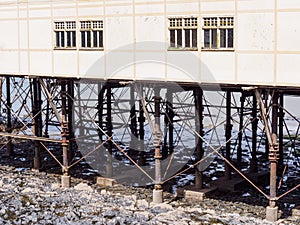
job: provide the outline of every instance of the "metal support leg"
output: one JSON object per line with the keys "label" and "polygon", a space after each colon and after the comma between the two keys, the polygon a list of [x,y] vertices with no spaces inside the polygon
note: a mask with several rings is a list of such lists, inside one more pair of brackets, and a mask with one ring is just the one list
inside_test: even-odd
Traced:
{"label": "metal support leg", "polygon": [[[195,124],[196,130],[202,137],[203,135],[203,100],[202,102],[203,96],[203,92],[200,88],[196,88],[194,91],[195,105]],[[197,136],[196,136],[195,142],[196,140],[196,151],[195,149],[196,157],[196,161],[198,161],[202,158],[204,153],[203,150],[203,143],[202,139]],[[195,172],[195,187],[200,190],[203,186],[203,175],[201,170],[199,170],[199,166],[197,166]]]}
{"label": "metal support leg", "polygon": [[144,138],[145,134],[144,127],[145,119],[144,115],[143,106],[141,100],[139,102],[139,116],[138,120],[139,124],[139,134],[140,150],[139,154],[138,165],[142,166],[145,165],[146,161],[145,160],[144,143]]}
{"label": "metal support leg", "polygon": [[283,166],[283,138],[284,120],[284,95],[285,94],[281,93],[280,98],[280,105],[281,107],[279,109],[279,128],[278,132],[279,140],[279,159],[278,164],[281,166]]}
{"label": "metal support leg", "polygon": [[[11,99],[11,93],[10,78],[8,75],[6,78],[6,104],[7,122],[7,131],[8,133],[12,133],[12,115],[11,110],[12,106]],[[13,149],[12,138],[10,137],[8,137],[6,147],[6,151],[5,155],[9,156],[13,155]]]}
{"label": "metal support leg", "polygon": [[[112,123],[112,108],[111,106],[112,102],[111,93],[112,95],[111,88],[112,87],[107,87],[106,91],[107,115],[106,120],[107,134],[111,139],[112,135],[112,128],[113,130]],[[113,145],[111,140],[108,140],[108,151],[107,158],[106,173],[108,177],[112,177],[113,173],[112,168],[112,149]]]}
{"label": "metal support leg", "polygon": [[156,203],[161,203],[163,199],[162,195],[161,182],[161,161],[160,161],[162,157],[160,149],[161,147],[161,141],[162,133],[160,127],[160,102],[161,98],[160,97],[160,93],[158,89],[155,89],[154,104],[154,108],[155,110],[154,115],[155,119],[154,132],[155,132],[153,136],[154,138],[155,156],[154,154],[155,162],[155,186],[153,192],[153,202]]}
{"label": "metal support leg", "polygon": [[62,132],[61,130],[62,140],[63,160],[63,168],[62,173],[63,171],[62,182],[62,187],[66,188],[70,187],[70,177],[68,174],[68,163],[69,165],[68,158],[68,146],[69,148],[68,139],[68,130],[67,111],[67,97],[66,82],[67,81],[63,80],[61,82],[61,103],[62,107],[61,112],[61,124]]}
{"label": "metal support leg", "polygon": [[[273,133],[271,133],[271,129],[276,131],[277,127],[277,118],[273,114],[272,117],[275,121],[272,121],[271,128],[270,126],[267,119],[266,110],[262,101],[260,94],[258,90],[255,90],[255,92],[256,98],[260,107],[261,115],[265,128],[266,136],[268,141],[269,147],[269,155],[268,155],[270,163],[270,194],[269,205],[266,210],[266,219],[272,222],[275,222],[278,218],[278,208],[276,205],[276,187],[277,169],[278,156],[279,149],[278,151],[277,135]],[[275,95],[273,99],[273,107],[274,114],[277,114],[278,106],[276,102],[278,103],[278,98],[275,93]],[[273,123],[276,123],[276,129],[275,128],[275,124]]]}
{"label": "metal support leg", "polygon": [[258,125],[257,112],[257,100],[255,94],[253,97],[252,115],[252,147],[250,165],[250,172],[254,172],[253,173],[257,172],[257,129]]}
{"label": "metal support leg", "polygon": [[136,111],[135,102],[135,98],[134,94],[135,94],[133,85],[132,87],[130,87],[130,121],[131,139],[130,143],[131,149],[136,149],[137,137],[137,122]]}
{"label": "metal support leg", "polygon": [[[230,151],[231,146],[231,142],[229,140],[231,137],[232,124],[231,123],[231,92],[229,91],[227,91],[226,96],[226,133],[225,131],[226,139],[226,159],[229,161],[231,161]],[[231,179],[231,168],[229,164],[225,163],[225,176],[227,179]]]}
{"label": "metal support leg", "polygon": [[241,104],[240,111],[239,131],[238,136],[238,140],[237,157],[237,163],[240,165],[242,161],[242,143],[243,133],[242,131],[243,127],[244,111],[245,95],[245,94],[243,91],[240,100]]}
{"label": "metal support leg", "polygon": [[173,123],[174,114],[173,109],[173,94],[169,89],[166,94],[167,101],[166,104],[165,126],[168,130],[168,135],[165,135],[164,138],[164,143],[163,147],[162,156],[164,158],[166,158],[168,154],[172,154],[174,148],[173,143],[173,130],[174,132]]}
{"label": "metal support leg", "polygon": [[[33,78],[33,103],[32,110],[34,118],[34,132],[35,136],[40,137],[42,137],[42,121],[41,106],[42,102],[41,95],[41,88],[40,83],[37,78]],[[41,148],[40,143],[39,141],[35,141],[34,144],[35,145],[34,150],[34,169],[39,170],[41,166],[41,158],[40,154]]]}
{"label": "metal support leg", "polygon": [[75,138],[73,126],[74,118],[73,111],[74,111],[73,107],[74,101],[74,95],[75,97],[74,90],[74,80],[69,80],[68,83],[68,106],[67,110],[68,120],[69,140],[70,138],[69,144],[69,148],[68,161],[70,162],[73,158],[75,154],[76,143],[73,139]]}

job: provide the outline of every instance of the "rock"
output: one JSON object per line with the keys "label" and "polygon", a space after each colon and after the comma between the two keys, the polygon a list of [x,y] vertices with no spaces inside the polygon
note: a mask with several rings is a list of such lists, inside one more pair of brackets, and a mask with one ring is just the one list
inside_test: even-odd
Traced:
{"label": "rock", "polygon": [[84,183],[81,183],[77,184],[75,187],[74,185],[74,189],[80,191],[84,191],[93,192],[93,190],[88,184]]}

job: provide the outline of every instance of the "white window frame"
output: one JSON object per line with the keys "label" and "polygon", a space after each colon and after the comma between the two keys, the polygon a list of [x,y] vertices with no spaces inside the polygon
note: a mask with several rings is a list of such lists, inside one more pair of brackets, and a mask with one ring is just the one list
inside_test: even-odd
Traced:
{"label": "white window frame", "polygon": [[[202,22],[203,20],[202,29],[202,50],[226,50],[233,51],[234,49],[234,40],[235,36],[234,31],[234,17],[232,16],[211,16],[207,17],[203,17]],[[225,39],[224,43],[222,40],[223,39],[225,34]],[[209,41],[207,41],[207,37],[209,37]],[[230,35],[233,38],[229,38]]]}
{"label": "white window frame", "polygon": [[54,45],[54,49],[69,49],[73,50],[77,48],[76,46],[77,46],[76,28],[77,26],[76,21],[72,20],[73,21],[54,21],[54,37],[55,41]]}
{"label": "white window frame", "polygon": [[[169,33],[169,46],[168,50],[187,50],[194,51],[198,50],[198,18],[193,16],[191,17],[170,17],[168,18],[169,26],[168,25]],[[188,37],[186,37],[189,36],[189,40]]]}
{"label": "white window frame", "polygon": [[80,49],[83,50],[103,50],[104,48],[104,24],[103,20],[81,20],[80,23]]}

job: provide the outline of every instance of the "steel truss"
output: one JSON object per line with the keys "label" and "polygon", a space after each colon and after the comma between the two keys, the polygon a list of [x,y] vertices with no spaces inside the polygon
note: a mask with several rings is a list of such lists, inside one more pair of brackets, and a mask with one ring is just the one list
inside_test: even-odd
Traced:
{"label": "steel truss", "polygon": [[[20,148],[20,143],[31,141],[33,147],[27,151],[34,154],[33,168],[42,169],[45,162],[44,154],[50,155],[60,167],[64,176],[68,176],[70,169],[84,160],[101,175],[134,184],[154,184],[156,190],[160,190],[164,183],[190,170],[194,170],[195,178],[194,184],[198,188],[204,187],[203,177],[223,176],[230,180],[234,174],[239,174],[270,201],[270,207],[276,207],[276,201],[298,188],[299,184],[282,192],[280,188],[285,186],[287,170],[292,170],[295,175],[299,174],[299,150],[300,120],[284,106],[284,100],[287,95],[283,90],[254,88],[213,90],[195,85],[115,81],[106,81],[46,78],[38,77],[17,77],[7,76],[1,78],[0,130],[2,155],[13,155],[16,148]],[[267,171],[264,165],[269,160],[270,169],[270,187],[269,194],[247,177],[247,172]],[[289,127],[292,123],[294,130]]]}

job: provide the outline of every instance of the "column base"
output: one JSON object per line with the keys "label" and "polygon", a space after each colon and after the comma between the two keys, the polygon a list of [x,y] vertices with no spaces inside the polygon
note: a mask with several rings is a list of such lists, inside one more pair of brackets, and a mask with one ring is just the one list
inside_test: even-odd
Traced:
{"label": "column base", "polygon": [[163,202],[163,190],[155,190],[154,188],[153,193],[153,203],[155,204],[159,204]]}
{"label": "column base", "polygon": [[70,176],[66,175],[62,175],[61,178],[61,187],[64,188],[70,188],[71,184],[70,186],[71,183],[71,179]]}
{"label": "column base", "polygon": [[278,219],[278,209],[277,205],[276,207],[273,207],[267,206],[266,211],[266,220],[267,220],[271,222],[276,222]]}

